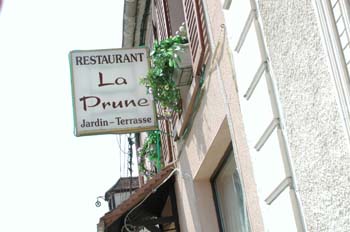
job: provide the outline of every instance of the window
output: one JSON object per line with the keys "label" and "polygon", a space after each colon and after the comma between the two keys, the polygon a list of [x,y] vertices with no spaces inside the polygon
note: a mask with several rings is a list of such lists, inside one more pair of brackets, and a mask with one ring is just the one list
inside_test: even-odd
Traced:
{"label": "window", "polygon": [[345,65],[348,72],[349,74],[350,68],[350,31],[349,16],[350,4],[348,0],[330,0],[329,2],[331,3],[332,11],[330,12],[333,19],[335,23],[335,31],[336,35],[339,39],[341,48],[343,55]]}
{"label": "window", "polygon": [[316,6],[327,51],[330,61],[332,71],[337,89],[340,104],[349,138],[350,138],[350,79],[349,75],[350,71],[350,5],[349,0],[314,0]]}
{"label": "window", "polygon": [[234,155],[231,146],[222,163],[219,167],[217,171],[214,175],[212,179],[212,183],[214,194],[220,228],[221,231],[225,231],[230,232],[230,231],[241,232],[249,232],[250,230],[247,213],[244,202],[242,187],[236,167],[234,159]]}
{"label": "window", "polygon": [[[201,0],[152,0],[152,18],[154,37],[162,40],[170,36],[175,35],[179,28],[179,26],[185,23],[187,30],[187,35],[189,42],[189,49],[191,57],[192,66],[192,70],[189,71],[184,69],[180,72],[191,77],[191,81],[185,82],[189,85],[182,86],[180,90],[181,94],[181,102],[182,110],[181,114],[174,112],[167,126],[164,122],[160,121],[161,127],[164,129],[169,128],[166,132],[176,138],[180,137],[184,134],[186,127],[190,121],[192,116],[194,105],[199,94],[200,80],[200,76],[203,70],[203,67],[208,58],[208,47],[206,30],[204,17],[204,13]],[[162,139],[162,141],[167,147],[167,142]]]}

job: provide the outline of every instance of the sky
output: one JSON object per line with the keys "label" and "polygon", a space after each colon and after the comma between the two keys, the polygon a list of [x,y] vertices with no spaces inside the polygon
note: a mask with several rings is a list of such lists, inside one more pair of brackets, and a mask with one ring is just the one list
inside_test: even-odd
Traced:
{"label": "sky", "polygon": [[79,49],[121,48],[123,4],[123,0],[63,0],[59,1],[41,0],[4,0],[0,14],[0,121],[1,125],[0,160],[0,230],[8,232],[26,231],[45,232],[67,232],[74,231],[95,232],[99,218],[107,212],[107,205],[104,201],[99,209],[95,207],[96,197],[104,194],[118,179],[121,171],[125,169],[117,141],[117,136],[113,135],[90,136],[77,138],[73,134],[73,120],[68,51]]}
{"label": "sky", "polygon": [[[73,134],[73,121],[72,102],[68,53],[73,50],[121,48],[122,32],[123,0],[63,0],[59,1],[45,0],[3,0],[2,9],[0,13],[0,121],[1,125],[0,156],[0,232],[34,231],[39,232],[96,232],[96,225],[101,217],[109,210],[105,201],[99,209],[95,207],[96,198],[104,194],[126,170],[126,159],[121,150],[126,150],[126,140],[118,144],[119,137],[115,135],[105,135],[81,137],[77,138]],[[285,202],[291,203],[286,194],[269,209],[264,209],[269,217],[266,227],[274,231],[280,231],[273,226],[284,226],[291,221],[281,219],[286,217],[280,216],[279,223],[275,223],[276,215],[280,215],[280,209],[286,206]],[[252,156],[255,164],[260,163],[262,167],[255,167],[258,171],[265,172],[267,159],[262,153],[272,153],[267,147],[279,148],[267,143],[263,151]],[[283,170],[282,175],[274,175],[276,182],[264,183],[264,190],[258,186],[259,193],[266,197],[283,178]],[[263,121],[258,132],[255,128],[246,128],[251,134],[260,136],[269,121]],[[250,103],[252,107],[259,107],[261,102],[254,103],[253,99],[264,99],[256,96],[263,84],[259,84]],[[249,11],[235,14],[227,12],[226,17],[235,16],[242,19],[242,27]],[[243,83],[238,77],[239,87],[250,84],[250,79]],[[248,141],[253,147],[258,139],[248,137]],[[248,64],[253,61],[247,50]],[[253,50],[253,46],[247,44],[244,49]],[[249,109],[242,103],[242,109],[247,111],[249,116]],[[249,35],[246,43],[257,43],[256,39],[249,42]],[[285,211],[291,219],[291,210]],[[239,67],[246,67],[247,63],[242,63]],[[231,31],[229,27],[228,34],[230,40]],[[275,157],[269,157],[269,163]],[[247,71],[255,72],[254,68]],[[240,36],[240,31],[235,34]],[[239,3],[249,4],[243,1]],[[242,28],[230,28],[240,30]],[[267,120],[272,118],[268,115]]]}

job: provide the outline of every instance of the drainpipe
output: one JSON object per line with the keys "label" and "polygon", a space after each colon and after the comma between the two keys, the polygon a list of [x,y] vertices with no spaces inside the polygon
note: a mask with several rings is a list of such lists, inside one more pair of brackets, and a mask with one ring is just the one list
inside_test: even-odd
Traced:
{"label": "drainpipe", "polygon": [[123,27],[123,36],[122,47],[125,48],[132,48],[134,45],[134,37],[136,26],[137,14],[137,10],[138,0],[125,0],[124,3]]}

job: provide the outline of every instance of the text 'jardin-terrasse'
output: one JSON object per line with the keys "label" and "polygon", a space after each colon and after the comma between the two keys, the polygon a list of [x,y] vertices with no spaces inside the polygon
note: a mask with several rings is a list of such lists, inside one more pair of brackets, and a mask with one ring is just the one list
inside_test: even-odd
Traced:
{"label": "text 'jardin-terrasse'", "polygon": [[[118,99],[111,101],[105,101],[99,96],[83,96],[79,98],[80,103],[81,103],[80,107],[86,112],[91,108],[98,108],[103,111],[113,109],[118,109],[133,107],[146,107],[150,105],[149,100],[145,98],[131,99]],[[76,66],[83,65],[108,64],[125,63],[138,62],[142,62],[144,58],[145,53],[133,53],[121,55],[122,54],[106,55],[84,56],[75,56],[75,62]],[[123,77],[115,77],[114,82],[105,82],[104,78],[104,74],[102,72],[98,72],[98,76],[95,77],[98,78],[98,87],[103,88],[107,86],[115,86],[128,85],[127,79]],[[115,120],[118,125],[129,125],[136,124],[151,123],[151,117],[132,118],[124,119],[120,117],[116,117]],[[81,128],[89,127],[93,127],[108,126],[109,123],[115,123],[98,118],[92,121],[88,121],[84,119],[81,125],[80,124]]]}

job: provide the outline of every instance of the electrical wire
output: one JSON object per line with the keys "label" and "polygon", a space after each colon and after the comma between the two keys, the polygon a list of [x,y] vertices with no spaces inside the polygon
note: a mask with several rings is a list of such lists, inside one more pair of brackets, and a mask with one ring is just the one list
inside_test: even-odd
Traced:
{"label": "electrical wire", "polygon": [[[117,143],[121,152],[125,154],[128,154],[128,152],[123,149],[122,150],[121,143],[121,139],[122,141],[121,137],[124,135],[117,135]],[[125,144],[125,140],[123,140],[124,142]],[[119,137],[119,141],[118,139]],[[125,149],[125,146],[124,147]]]}
{"label": "electrical wire", "polygon": [[[119,173],[121,176],[122,170],[122,162],[121,155],[121,151],[119,148],[118,152],[119,150],[119,167],[120,165],[119,169]],[[118,134],[116,138],[117,140],[118,142]]]}
{"label": "electrical wire", "polygon": [[[166,179],[165,179],[156,187],[146,195],[142,201],[141,201],[133,208],[128,212],[124,219],[124,224],[123,229],[125,226],[126,231],[129,232],[134,232],[136,231],[129,230],[127,226],[128,225],[132,225],[127,223],[127,220],[130,214],[144,202],[145,202],[150,195],[157,191],[158,188],[164,184],[167,180],[171,178],[174,173],[179,170],[178,168],[174,168],[171,172]],[[134,225],[133,228],[136,228]]]}
{"label": "electrical wire", "polygon": [[[126,157],[127,153],[126,153],[123,151],[122,150],[123,155],[122,153],[123,157],[123,176],[126,176],[127,175],[126,166]],[[124,142],[123,146],[125,149],[125,140],[122,142]]]}
{"label": "electrical wire", "polygon": [[121,232],[127,231],[130,232],[128,231],[135,232],[136,232],[137,228],[137,227],[131,224],[124,224],[121,229]]}

